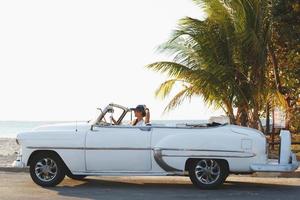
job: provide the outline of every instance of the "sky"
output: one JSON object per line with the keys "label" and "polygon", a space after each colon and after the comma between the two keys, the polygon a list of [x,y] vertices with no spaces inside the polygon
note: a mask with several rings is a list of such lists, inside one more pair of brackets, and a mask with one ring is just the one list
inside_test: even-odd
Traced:
{"label": "sky", "polygon": [[87,120],[94,116],[97,107],[103,107],[112,102],[131,107],[141,104],[146,104],[150,109],[152,119],[176,120],[185,119],[207,119],[211,116],[224,115],[223,111],[210,108],[198,97],[184,103],[178,108],[164,115],[163,109],[171,98],[163,100],[155,98],[154,90],[168,77],[145,68],[148,63],[171,59],[167,56],[157,52],[156,48],[168,39],[172,30],[176,28],[177,21],[184,16],[188,16],[203,19],[205,13],[190,0],[121,0],[109,1],[77,0],[53,0],[49,1],[35,0],[18,0],[10,1],[0,0],[0,120],[24,120],[28,121],[59,120],[69,121],[78,120]]}

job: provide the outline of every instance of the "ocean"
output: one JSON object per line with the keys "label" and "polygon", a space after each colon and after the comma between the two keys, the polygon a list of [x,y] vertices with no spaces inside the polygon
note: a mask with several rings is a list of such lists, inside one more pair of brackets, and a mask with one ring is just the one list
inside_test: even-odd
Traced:
{"label": "ocean", "polygon": [[[66,121],[0,121],[0,138],[15,138],[18,133],[23,132],[29,131],[36,127],[49,124],[63,123],[67,123],[66,122]],[[194,124],[205,123],[208,121],[204,120],[153,120],[152,123],[161,124],[169,124],[167,125],[178,124],[187,123]],[[72,121],[68,121],[67,122],[71,122]]]}
{"label": "ocean", "polygon": [[18,133],[32,130],[34,128],[42,125],[60,123],[65,123],[61,121],[0,121],[0,138],[15,138]]}

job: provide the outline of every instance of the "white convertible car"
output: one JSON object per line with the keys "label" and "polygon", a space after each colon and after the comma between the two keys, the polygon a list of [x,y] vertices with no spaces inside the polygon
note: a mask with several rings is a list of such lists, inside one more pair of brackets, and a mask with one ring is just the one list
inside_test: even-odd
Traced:
{"label": "white convertible car", "polygon": [[[149,124],[145,126],[131,126],[125,123],[126,118],[131,116],[131,109],[115,104],[109,104],[101,113],[96,120],[85,123],[74,123],[51,125],[39,127],[30,132],[19,133],[16,140],[21,146],[17,159],[13,164],[16,168],[30,166],[30,175],[35,183],[44,187],[57,185],[64,179],[65,175],[75,179],[82,179],[87,176],[126,176],[147,175],[151,176],[170,175],[189,176],[194,185],[203,189],[210,189],[221,185],[230,173],[251,173],[259,171],[278,172],[294,171],[299,165],[295,155],[291,151],[291,137],[288,131],[281,131],[281,144],[279,161],[268,160],[266,138],[262,133],[254,129],[231,125],[218,125],[214,124],[194,125],[182,124],[170,126],[159,124]],[[117,119],[114,125],[111,119],[112,115]]]}

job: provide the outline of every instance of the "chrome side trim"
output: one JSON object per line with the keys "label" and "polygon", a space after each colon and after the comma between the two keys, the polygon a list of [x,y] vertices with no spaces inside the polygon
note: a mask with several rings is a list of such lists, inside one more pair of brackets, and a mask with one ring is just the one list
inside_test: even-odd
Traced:
{"label": "chrome side trim", "polygon": [[243,155],[219,155],[215,154],[205,155],[192,155],[194,154],[186,155],[178,155],[168,154],[164,154],[161,156],[172,157],[222,157],[239,158],[249,158],[254,157],[257,155],[254,153],[242,151],[221,150],[203,149],[184,149],[168,148],[164,148],[160,150],[173,151],[184,151],[201,152],[213,152],[218,153],[216,152],[224,153],[228,153],[245,154]]}
{"label": "chrome side trim", "polygon": [[152,150],[152,148],[134,148],[124,147],[108,148],[95,148],[79,147],[39,147],[29,146],[26,148],[33,149],[41,149],[45,150],[49,149],[53,150],[54,149],[73,150]]}
{"label": "chrome side trim", "polygon": [[[222,150],[206,149],[191,149],[173,148],[153,148],[155,149],[148,147],[149,148],[144,148],[120,147],[49,147],[40,147],[32,146],[28,146],[25,148],[32,149],[60,149],[79,150],[157,150],[159,149],[161,151],[188,151],[213,152],[219,152],[238,153],[245,153],[249,154],[249,152],[241,151]],[[255,156],[255,154],[252,155]],[[164,156],[166,156],[165,154]]]}
{"label": "chrome side trim", "polygon": [[37,149],[46,150],[61,149],[76,150],[85,150],[85,148],[81,147],[38,147],[32,146],[28,146],[25,148],[32,149]]}
{"label": "chrome side trim", "polygon": [[152,150],[152,148],[138,148],[122,147],[111,147],[113,148],[107,147],[109,148],[85,148],[85,150]]}
{"label": "chrome side trim", "polygon": [[157,149],[152,150],[154,151],[154,158],[156,162],[161,168],[167,172],[182,172],[182,170],[174,168],[166,163],[163,159],[162,156],[163,156],[162,153],[162,149],[157,148]]}
{"label": "chrome side trim", "polygon": [[237,155],[233,155],[227,156],[229,155],[163,155],[161,156],[170,157],[183,157],[198,158],[210,158],[215,157],[220,158],[218,157],[226,158],[224,157],[231,158],[250,158],[255,156],[255,154],[250,154],[252,155],[240,155],[242,156]]}
{"label": "chrome side trim", "polygon": [[229,150],[223,150],[207,149],[191,149],[175,148],[160,148],[161,150],[174,151],[200,151],[215,152],[221,152],[236,153],[249,153],[247,152],[243,151],[239,151],[233,150],[235,151]]}

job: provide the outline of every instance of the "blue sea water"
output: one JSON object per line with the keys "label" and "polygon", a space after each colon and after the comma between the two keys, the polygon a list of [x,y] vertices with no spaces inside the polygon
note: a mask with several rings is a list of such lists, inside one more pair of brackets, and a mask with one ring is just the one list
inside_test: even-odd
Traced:
{"label": "blue sea water", "polygon": [[[49,124],[64,123],[67,121],[0,121],[0,138],[15,138],[18,133],[23,132],[29,131],[36,127]],[[167,125],[178,124],[186,123],[195,124],[204,123],[207,121],[205,120],[153,120],[152,123],[163,124],[169,124]]]}
{"label": "blue sea water", "polygon": [[18,133],[32,130],[34,128],[39,126],[48,124],[61,123],[61,120],[60,122],[54,121],[0,121],[0,138],[15,138]]}

